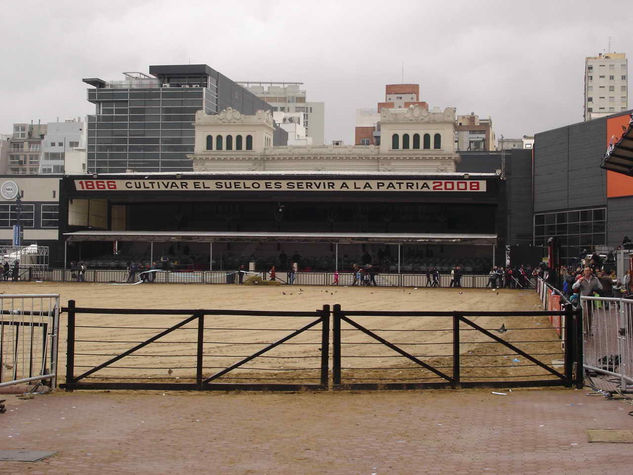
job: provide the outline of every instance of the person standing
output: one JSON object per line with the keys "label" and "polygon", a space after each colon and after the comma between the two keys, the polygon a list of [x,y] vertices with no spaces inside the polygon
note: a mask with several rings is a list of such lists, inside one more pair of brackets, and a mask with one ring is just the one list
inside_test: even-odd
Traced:
{"label": "person standing", "polygon": [[13,281],[18,281],[19,279],[20,268],[19,264],[19,260],[15,260],[14,263],[12,271],[12,275]]}
{"label": "person standing", "polygon": [[450,280],[449,287],[452,287],[451,288],[455,286],[455,268],[454,266],[451,270],[450,275],[451,276]]}
{"label": "person standing", "polygon": [[244,283],[243,282],[245,271],[244,265],[240,265],[239,267],[238,276],[238,282],[240,285]]}
{"label": "person standing", "polygon": [[272,265],[269,272],[269,280],[271,281],[275,281],[276,279],[276,269],[274,265]]}
{"label": "person standing", "polygon": [[[594,292],[599,292],[603,290],[603,287],[598,278],[593,273],[591,267],[588,266],[584,267],[582,276],[572,285],[572,289],[578,289],[581,296],[592,296]],[[585,308],[587,309],[585,330],[591,337],[593,334],[592,321],[593,307],[592,302],[589,300]]]}
{"label": "person standing", "polygon": [[490,287],[493,289],[497,288],[497,283],[496,285],[497,279],[497,272],[496,267],[493,267],[490,272],[489,275],[489,279],[488,283],[486,287]]}
{"label": "person standing", "polygon": [[85,282],[85,277],[86,267],[84,263],[82,263],[84,262],[80,263],[78,274],[78,281],[81,282]]}
{"label": "person standing", "polygon": [[296,276],[297,271],[298,273],[298,264],[296,261],[292,261],[291,269],[289,273],[288,283],[291,285],[294,283]]}
{"label": "person standing", "polygon": [[9,279],[10,275],[10,266],[8,262],[8,261],[5,260],[3,267],[3,277],[4,281],[7,281]]}
{"label": "person standing", "polygon": [[369,285],[377,286],[376,277],[378,271],[376,267],[372,265],[370,265],[368,269],[369,274],[370,278],[370,282]]}
{"label": "person standing", "polygon": [[432,274],[433,280],[432,287],[439,288],[440,284],[440,273],[436,266],[433,270]]}
{"label": "person standing", "polygon": [[431,272],[430,268],[427,267],[426,272],[426,287],[432,287]]}
{"label": "person standing", "polygon": [[334,275],[334,280],[332,285],[338,286],[339,284],[339,274],[338,270],[335,270]]}
{"label": "person standing", "polygon": [[454,282],[454,287],[459,288],[461,288],[461,284],[462,270],[460,265],[455,266],[455,272],[454,277],[455,281]]}
{"label": "person standing", "polygon": [[132,283],[135,282],[136,275],[138,268],[136,262],[132,262],[128,264],[128,272],[129,272],[127,280],[128,283]]}

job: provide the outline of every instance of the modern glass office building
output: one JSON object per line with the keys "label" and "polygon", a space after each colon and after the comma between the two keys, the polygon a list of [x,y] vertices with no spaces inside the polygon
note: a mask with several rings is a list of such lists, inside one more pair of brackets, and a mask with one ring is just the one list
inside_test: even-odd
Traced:
{"label": "modern glass office building", "polygon": [[186,155],[194,152],[194,123],[196,111],[201,110],[213,114],[230,107],[244,114],[253,114],[258,110],[272,110],[271,106],[225,76],[206,65],[168,65],[164,66],[150,66],[149,75],[142,73],[124,73],[125,79],[118,81],[107,81],[97,78],[84,78],[84,82],[94,87],[88,90],[88,100],[96,106],[95,114],[88,116],[87,162],[89,173],[120,173],[128,171],[149,172],[191,171],[192,165]]}

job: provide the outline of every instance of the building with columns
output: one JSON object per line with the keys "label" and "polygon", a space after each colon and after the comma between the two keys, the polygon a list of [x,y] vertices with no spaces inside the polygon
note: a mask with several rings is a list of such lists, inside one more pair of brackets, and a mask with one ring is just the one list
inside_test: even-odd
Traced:
{"label": "building with columns", "polygon": [[193,161],[193,168],[195,172],[218,171],[376,171],[424,173],[454,172],[458,156],[454,150],[454,110],[449,108],[439,113],[431,112],[419,105],[412,105],[405,109],[383,109],[381,113],[381,125],[384,136],[390,138],[377,146],[349,146],[337,145],[272,147],[273,120],[269,111],[259,111],[254,115],[244,115],[230,108],[212,116],[200,110],[196,115],[194,153],[189,156]]}
{"label": "building with columns", "polygon": [[[377,109],[360,109],[356,111],[355,145],[382,145],[381,137],[388,137],[384,130],[382,113],[387,110],[397,114],[397,111],[416,110],[419,115],[425,110],[432,118],[445,113],[435,106],[430,112],[428,103],[420,100],[420,88],[418,84],[390,84],[385,86],[385,101],[377,103]],[[449,108],[453,110],[454,138],[453,150],[458,151],[494,151],[495,138],[491,118],[484,119],[474,114],[456,116],[455,108]]]}

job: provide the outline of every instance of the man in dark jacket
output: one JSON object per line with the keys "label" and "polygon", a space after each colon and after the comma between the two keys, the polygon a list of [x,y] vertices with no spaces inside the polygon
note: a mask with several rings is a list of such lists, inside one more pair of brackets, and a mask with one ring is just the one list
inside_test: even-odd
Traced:
{"label": "man in dark jacket", "polygon": [[12,275],[13,281],[18,281],[19,277],[19,261],[15,259],[13,267],[13,271]]}

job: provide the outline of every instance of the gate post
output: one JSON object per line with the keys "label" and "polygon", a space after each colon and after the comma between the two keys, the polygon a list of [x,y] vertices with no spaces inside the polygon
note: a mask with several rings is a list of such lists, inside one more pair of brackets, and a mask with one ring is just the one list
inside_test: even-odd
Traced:
{"label": "gate post", "polygon": [[583,348],[583,318],[582,307],[579,306],[578,308],[574,310],[573,314],[575,325],[575,332],[574,330],[576,340],[575,349],[576,351],[575,358],[577,366],[575,383],[577,389],[582,389],[584,385],[584,371]]}
{"label": "gate post", "polygon": [[341,312],[341,308],[340,304],[334,304],[333,321],[333,384],[335,388],[341,384]]}
{"label": "gate post", "polygon": [[66,391],[71,391],[74,383],[74,367],[75,333],[75,300],[70,300],[68,303],[68,313],[67,336],[67,351],[66,374],[65,387],[66,385]]}
{"label": "gate post", "polygon": [[573,367],[576,360],[576,340],[575,336],[576,328],[576,323],[573,312],[573,308],[571,304],[564,305],[565,314],[564,340],[564,354],[565,376],[566,380],[565,385],[570,388],[573,384]]}
{"label": "gate post", "polygon": [[321,353],[321,385],[323,389],[327,389],[329,381],[329,339],[330,305],[324,305],[321,312],[322,330]]}
{"label": "gate post", "polygon": [[195,313],[198,317],[197,347],[196,376],[196,382],[198,389],[202,389],[203,373],[203,353],[204,331],[204,313],[201,311],[196,311]]}
{"label": "gate post", "polygon": [[457,312],[453,312],[453,377],[452,386],[454,389],[460,386],[460,342],[460,334],[459,330],[460,320],[460,316]]}

